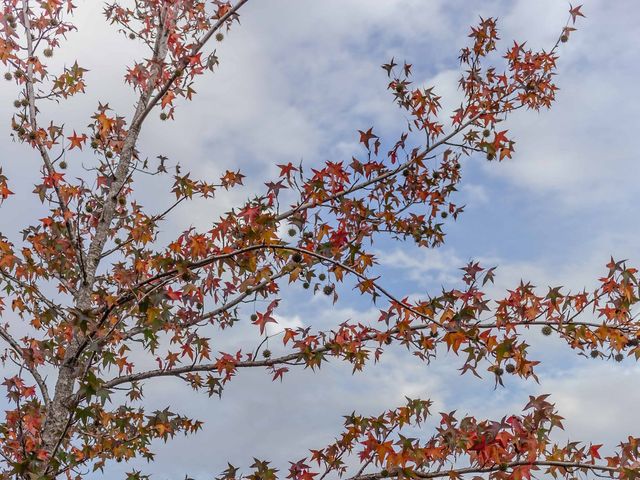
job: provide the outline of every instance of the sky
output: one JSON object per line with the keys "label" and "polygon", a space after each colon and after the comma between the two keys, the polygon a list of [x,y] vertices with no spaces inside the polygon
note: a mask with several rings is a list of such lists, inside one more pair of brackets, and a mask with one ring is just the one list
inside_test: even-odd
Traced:
{"label": "sky", "polygon": [[[266,179],[278,175],[276,164],[302,161],[311,167],[327,160],[344,160],[361,151],[356,130],[371,127],[391,139],[403,126],[403,118],[386,91],[387,78],[379,66],[393,57],[413,63],[415,83],[434,86],[446,109],[457,104],[458,49],[466,44],[468,28],[480,17],[497,16],[504,49],[517,39],[536,49],[553,44],[566,19],[568,5],[565,1],[323,0],[253,0],[242,9],[242,22],[216,46],[221,62],[216,72],[198,80],[195,102],[178,104],[175,123],[151,118],[141,136],[140,150],[151,159],[162,153],[199,177],[214,178],[228,168],[247,174],[246,188],[178,210],[161,235],[164,240],[191,226],[205,230],[219,214],[240,203]],[[560,51],[557,101],[552,110],[513,115],[506,124],[517,142],[514,159],[499,163],[473,157],[463,160],[463,180],[456,201],[468,205],[458,221],[448,224],[446,245],[435,250],[419,249],[410,243],[382,242],[376,248],[384,285],[399,296],[425,294],[458,281],[460,267],[473,259],[498,267],[493,293],[498,295],[524,279],[542,287],[564,285],[574,290],[595,285],[611,255],[640,265],[638,203],[640,172],[635,138],[640,125],[640,105],[636,87],[640,61],[640,4],[634,0],[585,0],[579,29]],[[374,414],[402,404],[405,396],[433,399],[435,411],[451,411],[495,418],[521,410],[528,396],[548,393],[565,419],[566,437],[614,445],[640,425],[640,368],[630,360],[617,364],[581,358],[556,339],[533,335],[532,357],[545,360],[539,369],[540,383],[507,379],[505,388],[494,389],[493,380],[459,376],[460,359],[444,354],[428,366],[397,347],[385,354],[380,362],[353,376],[349,366],[333,362],[319,372],[295,371],[276,384],[262,371],[241,372],[219,399],[193,393],[178,381],[163,378],[146,384],[145,395],[149,408],[173,406],[206,422],[201,433],[158,446],[156,463],[111,466],[110,479],[136,466],[157,479],[210,478],[230,462],[246,469],[254,457],[272,460],[279,468],[330,442],[341,430],[342,416],[351,413]],[[99,101],[107,101],[120,114],[130,113],[134,95],[122,82],[125,67],[141,52],[104,22],[96,2],[77,0],[76,31],[55,59],[61,64],[78,62],[89,69],[87,94],[42,113],[64,117],[66,125],[85,126]],[[27,148],[11,142],[8,135],[14,90],[6,85],[0,91],[0,120],[7,128],[0,146],[0,163],[16,195],[0,214],[0,232],[16,237],[15,225],[26,225],[40,205],[30,192],[37,177],[38,159]],[[366,322],[376,317],[377,310],[345,287],[336,306],[320,296],[307,299],[301,288],[285,289],[278,319],[280,326],[330,327],[348,319]],[[163,204],[153,179],[141,179],[137,196],[154,211]],[[246,340],[254,332],[244,324],[219,337],[220,350]],[[77,155],[69,159],[71,172],[92,161]]]}

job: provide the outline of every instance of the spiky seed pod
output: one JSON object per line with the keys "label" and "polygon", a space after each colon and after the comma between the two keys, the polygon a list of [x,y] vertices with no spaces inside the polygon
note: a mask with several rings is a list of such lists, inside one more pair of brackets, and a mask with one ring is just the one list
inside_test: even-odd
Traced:
{"label": "spiky seed pod", "polygon": [[494,372],[496,376],[502,376],[504,374],[504,370],[502,368],[498,367],[496,368],[495,368]]}
{"label": "spiky seed pod", "polygon": [[224,39],[224,34],[220,32],[219,32],[215,35],[215,39],[219,42],[223,41]]}
{"label": "spiky seed pod", "polygon": [[323,287],[323,293],[328,296],[332,294],[334,290],[334,287],[330,285],[327,285]]}
{"label": "spiky seed pod", "polygon": [[307,282],[304,282],[302,286],[303,286],[304,289],[308,289],[310,286],[311,285]]}
{"label": "spiky seed pod", "polygon": [[68,165],[66,161],[62,160],[59,164],[60,169],[67,169]]}
{"label": "spiky seed pod", "polygon": [[546,336],[550,336],[551,335],[553,331],[551,327],[552,326],[546,325],[542,327],[541,332],[542,334]]}
{"label": "spiky seed pod", "polygon": [[271,357],[271,351],[267,349],[266,349],[262,352],[262,356],[267,359]]}
{"label": "spiky seed pod", "polygon": [[4,75],[5,80],[9,81],[12,80],[13,76],[10,72],[6,72]]}
{"label": "spiky seed pod", "polygon": [[161,112],[159,116],[160,120],[164,121],[167,120],[168,116],[165,112]]}
{"label": "spiky seed pod", "polygon": [[325,281],[326,279],[326,274],[324,273],[320,273],[318,277],[319,280],[321,281]]}
{"label": "spiky seed pod", "polygon": [[618,353],[614,356],[614,360],[617,362],[622,362],[624,358],[624,355],[622,353]]}
{"label": "spiky seed pod", "polygon": [[292,237],[294,237],[295,236],[297,232],[295,228],[292,228],[288,229],[288,235]]}
{"label": "spiky seed pod", "polygon": [[516,368],[514,364],[513,364],[510,363],[505,366],[505,371],[510,374],[515,372]]}
{"label": "spiky seed pod", "polygon": [[567,34],[563,34],[560,38],[560,39],[562,43],[566,43],[567,42],[569,38]]}
{"label": "spiky seed pod", "polygon": [[106,153],[106,157],[108,158],[112,158],[113,156],[113,152],[111,151],[107,151]]}
{"label": "spiky seed pod", "polygon": [[303,258],[302,254],[299,252],[295,252],[292,256],[292,261],[296,263],[298,263],[302,262]]}
{"label": "spiky seed pod", "polygon": [[93,140],[90,144],[91,148],[96,149],[97,149],[99,145],[97,141]]}
{"label": "spiky seed pod", "polygon": [[134,40],[136,37],[137,36],[133,33],[129,33],[129,39]]}
{"label": "spiky seed pod", "polygon": [[126,198],[124,196],[120,196],[119,198],[118,196],[118,203],[121,205],[125,205],[126,203]]}
{"label": "spiky seed pod", "polygon": [[491,131],[488,129],[484,129],[483,134],[483,135],[485,138],[490,136],[491,135]]}
{"label": "spiky seed pod", "polygon": [[19,100],[15,100],[13,103],[14,107],[16,108],[20,108],[21,106],[21,101]]}
{"label": "spiky seed pod", "polygon": [[49,48],[47,48],[43,50],[43,53],[45,57],[50,58],[53,56],[53,49]]}
{"label": "spiky seed pod", "polygon": [[594,359],[599,357],[599,353],[598,350],[592,350],[590,353],[591,358],[595,358]]}

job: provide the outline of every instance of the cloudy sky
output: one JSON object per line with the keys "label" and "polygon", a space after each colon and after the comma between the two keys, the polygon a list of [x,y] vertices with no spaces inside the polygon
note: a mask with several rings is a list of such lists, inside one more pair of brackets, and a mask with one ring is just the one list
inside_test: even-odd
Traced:
{"label": "cloudy sky", "polygon": [[[480,16],[498,16],[504,47],[514,38],[536,48],[551,45],[565,21],[568,5],[565,1],[323,0],[254,0],[242,9],[242,22],[217,47],[221,63],[217,73],[198,80],[196,101],[178,106],[176,122],[149,121],[141,139],[141,150],[151,158],[163,153],[201,177],[213,178],[228,168],[241,169],[248,177],[246,190],[180,210],[166,228],[165,237],[192,225],[205,230],[216,216],[236,204],[277,171],[276,164],[303,160],[308,166],[327,160],[343,160],[361,152],[356,130],[372,127],[385,136],[400,131],[403,119],[386,92],[386,77],[379,66],[393,57],[413,62],[416,82],[434,86],[446,106],[457,103],[458,49],[466,43],[468,28]],[[636,135],[640,127],[637,83],[640,61],[640,4],[635,0],[585,0],[580,27],[560,53],[557,102],[551,111],[513,115],[507,124],[517,141],[515,159],[500,164],[476,158],[465,159],[458,203],[468,206],[457,222],[448,226],[447,246],[429,252],[404,243],[381,243],[378,254],[385,285],[398,295],[423,294],[455,281],[459,267],[473,259],[499,266],[495,292],[514,287],[522,277],[538,285],[565,285],[573,289],[594,285],[610,255],[640,263],[637,201],[640,188]],[[207,422],[202,433],[158,447],[157,463],[141,466],[157,479],[209,478],[223,469],[227,461],[246,468],[254,457],[269,459],[281,467],[306,455],[307,449],[324,446],[341,430],[342,416],[354,410],[370,415],[403,403],[404,395],[434,399],[436,409],[498,417],[521,409],[528,395],[548,392],[566,420],[567,436],[611,445],[633,433],[631,426],[640,424],[640,369],[629,360],[617,365],[580,358],[558,341],[534,336],[533,353],[546,361],[539,369],[541,384],[508,380],[504,389],[494,390],[492,381],[458,376],[459,359],[444,354],[429,367],[401,350],[394,350],[360,374],[352,375],[348,365],[331,364],[318,373],[294,372],[275,385],[264,371],[242,372],[227,388],[221,400],[195,395],[179,383],[167,378],[149,383],[145,391],[150,408],[172,405]],[[125,67],[139,52],[102,21],[96,2],[78,0],[77,27],[55,61],[71,64],[75,58],[89,70],[87,94],[61,106],[55,112],[76,128],[86,125],[99,100],[106,101],[120,114],[130,113],[133,95],[121,82]],[[287,290],[279,315],[280,325],[312,325],[325,328],[348,319],[363,321],[376,317],[376,310],[346,289],[335,307],[324,298],[306,299],[299,290]],[[28,194],[37,176],[37,159],[28,149],[10,142],[7,133],[0,145],[0,163],[17,195],[0,217],[0,231],[14,237],[16,225],[26,225],[40,204]],[[0,89],[0,118],[8,128],[15,91],[9,85]],[[143,179],[138,196],[145,205],[161,204],[157,187]],[[219,341],[220,349],[241,340],[250,330],[241,328]],[[69,159],[72,169],[90,161],[78,156]],[[117,465],[116,473],[133,468]]]}

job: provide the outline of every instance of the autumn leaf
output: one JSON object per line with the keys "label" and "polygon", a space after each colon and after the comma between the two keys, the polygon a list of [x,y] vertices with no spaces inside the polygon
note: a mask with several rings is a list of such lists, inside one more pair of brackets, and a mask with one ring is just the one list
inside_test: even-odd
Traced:
{"label": "autumn leaf", "polygon": [[78,147],[81,151],[83,145],[86,141],[88,137],[85,133],[80,136],[78,136],[74,130],[72,136],[66,138],[71,142],[69,150],[70,149],[71,150],[76,147]]}
{"label": "autumn leaf", "polygon": [[570,7],[570,15],[573,23],[575,24],[576,21],[578,16],[583,17],[585,17],[581,12],[582,5],[580,5],[575,7],[571,6]]}

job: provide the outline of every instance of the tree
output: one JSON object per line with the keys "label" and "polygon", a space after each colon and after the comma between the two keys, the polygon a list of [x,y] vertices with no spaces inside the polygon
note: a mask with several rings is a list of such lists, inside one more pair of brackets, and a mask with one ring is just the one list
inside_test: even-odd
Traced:
{"label": "tree", "polygon": [[[74,28],[72,2],[4,0],[0,17],[0,57],[17,92],[11,137],[31,148],[40,159],[42,177],[34,192],[43,204],[44,217],[23,229],[20,243],[0,236],[0,282],[3,288],[1,338],[6,343],[2,360],[11,373],[3,382],[11,405],[0,425],[3,478],[82,478],[82,468],[108,470],[111,461],[153,457],[151,442],[198,431],[202,424],[170,409],[146,412],[142,398],[144,384],[159,377],[174,376],[210,396],[223,394],[224,387],[246,368],[261,368],[280,381],[291,368],[320,368],[329,358],[350,363],[356,371],[377,360],[388,345],[398,343],[427,363],[445,348],[460,357],[462,373],[487,371],[498,387],[506,375],[535,379],[536,360],[531,359],[521,332],[537,327],[542,335],[556,335],[584,356],[621,361],[625,356],[640,357],[640,325],[632,312],[640,297],[637,270],[612,259],[596,290],[573,293],[556,286],[544,294],[525,281],[493,303],[482,289],[494,279],[494,270],[472,262],[462,269],[462,288],[450,288],[415,301],[392,294],[372,273],[376,260],[369,246],[382,235],[434,249],[445,241],[443,218],[463,213],[452,197],[461,179],[461,160],[477,153],[493,162],[512,158],[515,144],[502,124],[512,111],[548,109],[554,101],[557,54],[573,33],[581,10],[573,6],[555,44],[546,52],[513,42],[502,59],[496,52],[499,38],[495,19],[482,19],[470,32],[470,45],[461,50],[462,75],[459,84],[466,101],[453,112],[442,112],[435,91],[412,84],[410,63],[384,63],[390,94],[409,120],[399,139],[382,139],[370,128],[358,132],[362,148],[349,162],[329,161],[310,172],[288,162],[263,190],[219,219],[209,231],[186,230],[164,248],[157,238],[163,222],[178,205],[198,197],[213,198],[242,185],[244,174],[229,170],[217,181],[197,180],[162,158],[152,167],[138,148],[138,138],[150,113],[177,122],[175,106],[194,97],[196,78],[216,68],[219,60],[208,44],[239,24],[239,13],[247,1],[138,0],[131,6],[109,3],[103,13],[118,32],[148,47],[148,56],[127,68],[125,80],[139,95],[134,111],[120,115],[101,102],[87,128],[65,126],[63,119],[42,120],[41,107],[45,102],[61,102],[85,91],[84,68],[74,62],[56,74],[46,64]],[[611,456],[601,459],[600,445],[585,443],[554,444],[551,435],[563,422],[546,396],[531,397],[523,413],[492,421],[441,413],[440,425],[428,440],[407,438],[402,427],[418,426],[432,413],[430,400],[408,399],[405,405],[371,418],[350,414],[336,442],[291,463],[287,478],[298,480],[322,479],[329,475],[355,479],[463,477],[467,475],[522,479],[540,473],[566,478],[588,473],[632,480],[640,474],[640,438],[628,438]],[[277,336],[277,353],[264,348],[267,324],[275,324],[282,282],[299,283],[311,294],[325,294],[337,301],[344,282],[355,282],[358,291],[381,308],[377,325],[345,322],[328,331],[285,328]],[[165,210],[151,213],[136,202],[134,185],[142,175],[173,176]],[[257,341],[254,349],[217,353],[210,337],[240,321],[255,324]],[[245,473],[231,465],[219,478],[275,479],[277,472],[267,461],[257,460]],[[79,178],[66,175],[67,159],[76,156],[92,164]],[[11,182],[0,172],[0,198],[11,205]],[[241,306],[257,302],[256,312],[247,319]],[[134,470],[129,479],[146,477]]]}

